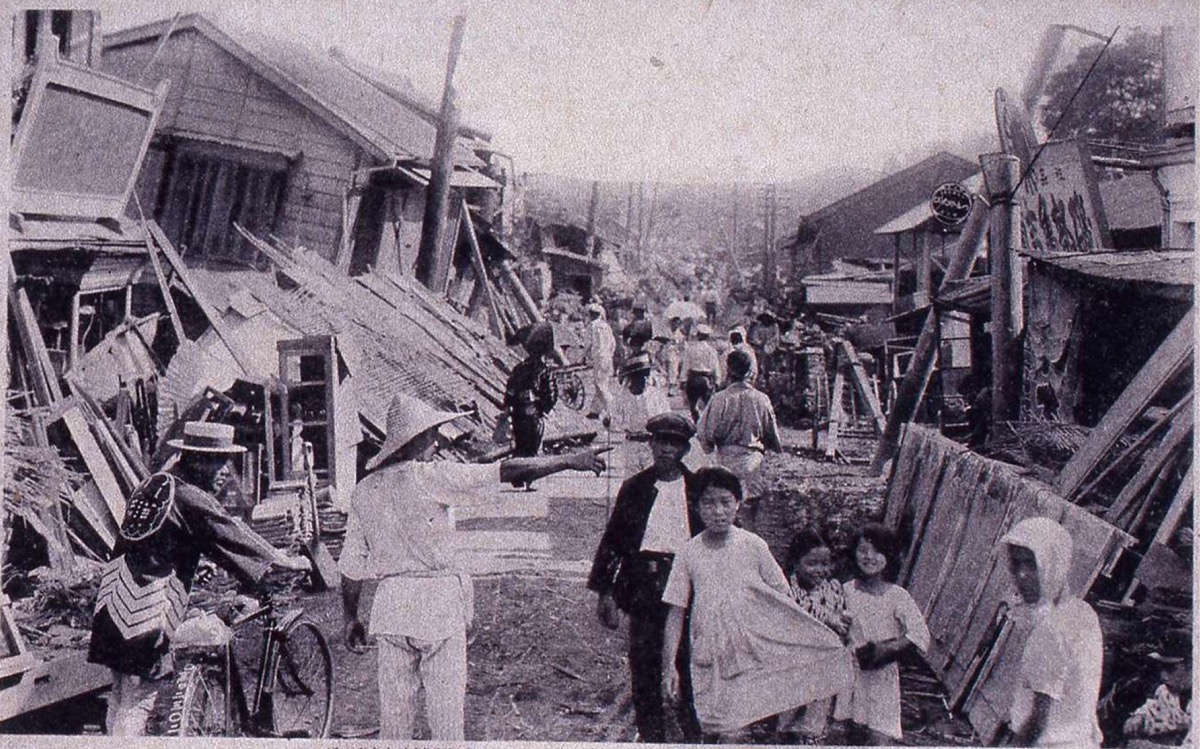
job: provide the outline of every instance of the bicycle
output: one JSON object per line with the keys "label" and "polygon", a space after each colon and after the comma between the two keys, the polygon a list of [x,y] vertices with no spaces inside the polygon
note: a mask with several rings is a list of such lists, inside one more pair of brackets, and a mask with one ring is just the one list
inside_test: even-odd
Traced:
{"label": "bicycle", "polygon": [[[179,654],[188,660],[170,685],[165,728],[159,732],[169,736],[242,736],[288,738],[328,738],[332,721],[334,682],[331,649],[318,626],[299,609],[290,609],[277,617],[273,604],[268,602],[228,623],[233,636],[223,645],[190,649]],[[252,698],[248,700],[234,648],[235,631],[251,621],[263,620],[262,643]]]}
{"label": "bicycle", "polygon": [[586,404],[586,388],[583,380],[579,373],[590,368],[590,364],[580,363],[557,367],[552,370],[557,384],[559,395],[559,401],[572,410],[579,411],[583,409]]}

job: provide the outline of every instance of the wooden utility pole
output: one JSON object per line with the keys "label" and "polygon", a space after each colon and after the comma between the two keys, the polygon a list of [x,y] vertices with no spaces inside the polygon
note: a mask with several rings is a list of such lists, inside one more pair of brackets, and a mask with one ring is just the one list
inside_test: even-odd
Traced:
{"label": "wooden utility pole", "polygon": [[452,251],[444,249],[451,178],[454,166],[454,152],[458,127],[453,78],[463,38],[466,20],[464,16],[455,16],[447,58],[445,79],[430,179],[427,190],[421,237],[416,260],[416,278],[432,291],[439,293],[445,291]]}
{"label": "wooden utility pole", "polygon": [[[881,438],[871,465],[871,472],[877,476],[894,453],[902,426],[913,418],[932,372],[939,346],[938,325],[936,308],[931,305],[907,370],[897,390],[896,396],[889,408]],[[953,253],[941,285],[968,277],[975,258],[979,252],[987,229],[990,210],[982,200],[976,200]]]}
{"label": "wooden utility pole", "polygon": [[777,196],[775,184],[768,184],[764,191],[764,243],[762,259],[762,292],[769,300],[773,300],[775,295],[776,275],[774,250],[775,238],[775,227],[777,208]]}
{"label": "wooden utility pole", "polygon": [[985,182],[993,207],[989,235],[991,271],[992,397],[992,424],[1015,419],[1018,411],[1021,358],[1016,347],[1021,321],[1015,312],[1020,294],[1020,273],[1016,266],[1016,243],[1020,238],[1019,215],[1014,205],[1014,190],[1020,178],[1020,162],[1016,157],[1006,154],[989,154],[981,157]]}
{"label": "wooden utility pole", "polygon": [[591,187],[591,194],[588,208],[586,229],[587,233],[585,243],[586,254],[590,257],[596,256],[596,239],[595,235],[596,227],[596,219],[600,196],[600,186],[599,181],[593,180]]}

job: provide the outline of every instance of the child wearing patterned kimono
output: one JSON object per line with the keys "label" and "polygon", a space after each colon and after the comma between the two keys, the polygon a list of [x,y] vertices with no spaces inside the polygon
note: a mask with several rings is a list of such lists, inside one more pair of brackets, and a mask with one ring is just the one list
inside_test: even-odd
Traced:
{"label": "child wearing patterned kimono", "polygon": [[[803,611],[827,626],[845,640],[850,626],[842,583],[832,575],[833,559],[830,547],[816,531],[803,529],[794,536],[789,546],[787,557],[788,581],[792,597]],[[818,743],[824,736],[833,701],[830,697],[813,702],[781,716],[779,730],[784,743]]]}

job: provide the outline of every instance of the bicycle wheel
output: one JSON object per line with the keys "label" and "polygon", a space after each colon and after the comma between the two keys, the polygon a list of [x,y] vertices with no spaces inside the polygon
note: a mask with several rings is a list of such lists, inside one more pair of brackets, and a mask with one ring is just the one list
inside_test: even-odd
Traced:
{"label": "bicycle wheel", "polygon": [[165,712],[160,721],[160,729],[155,734],[169,736],[227,736],[226,713],[227,697],[222,670],[200,663],[191,663],[179,672],[172,681],[166,703],[162,706]]}
{"label": "bicycle wheel", "polygon": [[331,727],[333,707],[333,671],[331,651],[320,629],[311,621],[300,619],[286,630],[280,641],[275,667],[274,690],[271,696],[271,714],[274,733],[279,736],[294,737],[327,738]]}
{"label": "bicycle wheel", "polygon": [[573,410],[578,411],[582,410],[586,403],[586,391],[584,383],[581,377],[576,372],[571,372],[564,376],[561,385],[560,392],[560,396],[565,405]]}

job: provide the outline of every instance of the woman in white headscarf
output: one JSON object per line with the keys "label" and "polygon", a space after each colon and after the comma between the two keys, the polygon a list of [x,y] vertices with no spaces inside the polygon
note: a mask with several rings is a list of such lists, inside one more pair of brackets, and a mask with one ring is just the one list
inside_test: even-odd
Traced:
{"label": "woman in white headscarf", "polygon": [[1089,605],[1067,590],[1074,543],[1070,535],[1057,521],[1039,517],[1021,520],[1000,540],[1007,548],[1010,572],[1023,603],[1030,607],[1032,627],[1023,652],[1018,680],[1014,688],[1009,724],[1018,745],[1046,747],[1099,747],[1102,737],[1096,714],[1103,658],[1103,642],[1098,617]]}

